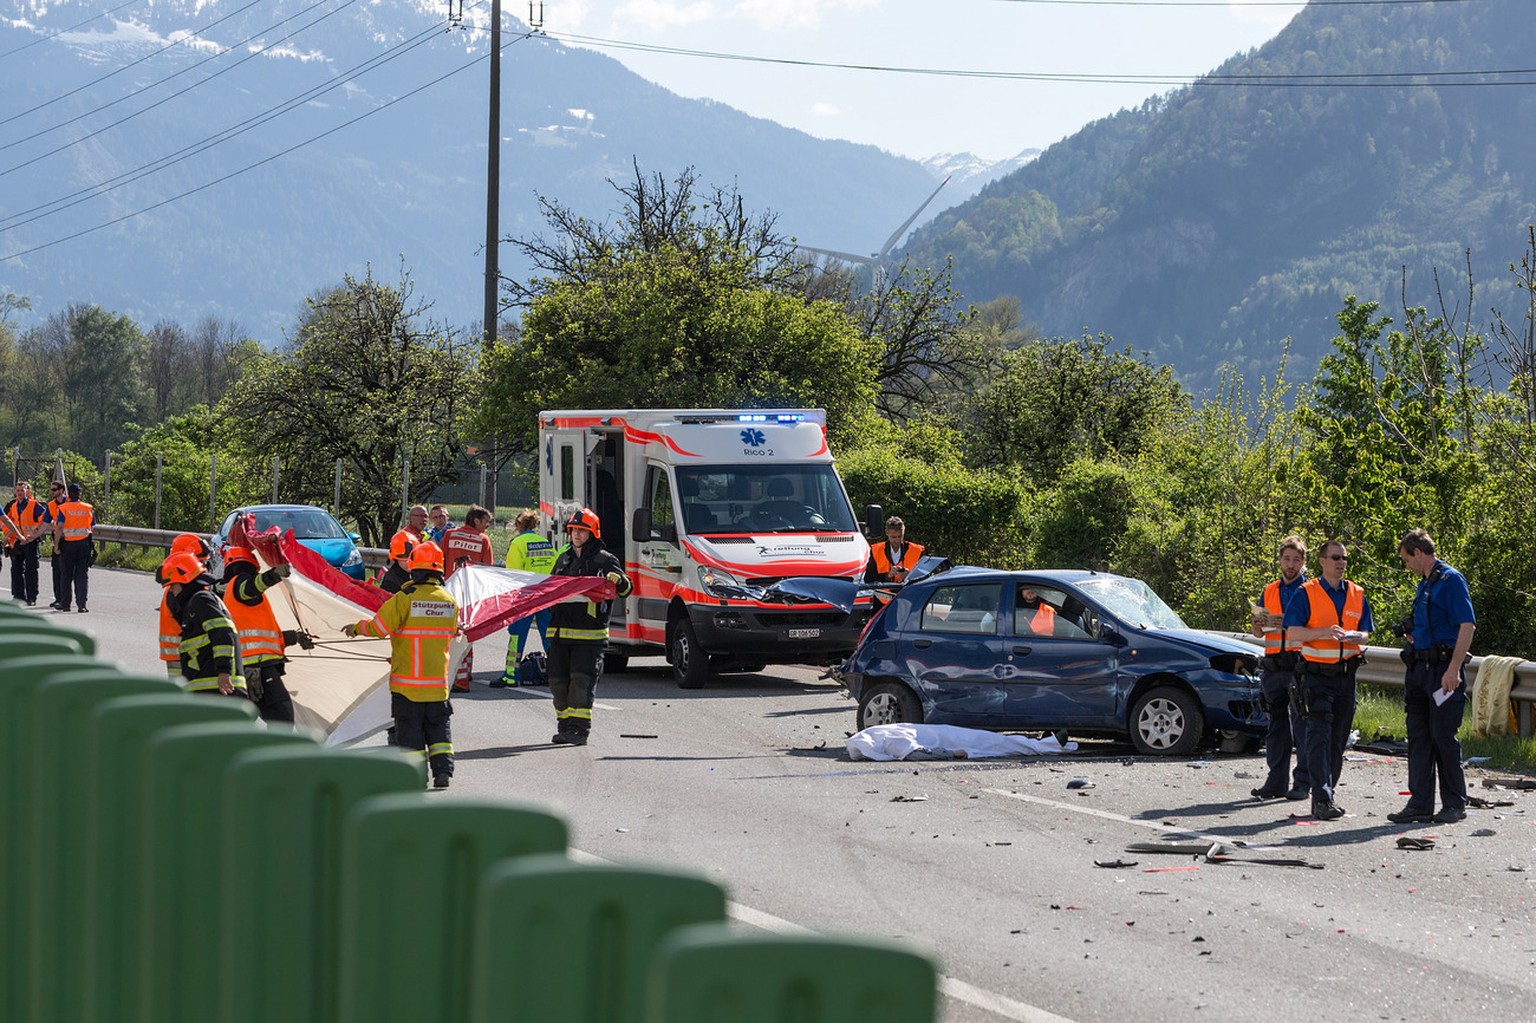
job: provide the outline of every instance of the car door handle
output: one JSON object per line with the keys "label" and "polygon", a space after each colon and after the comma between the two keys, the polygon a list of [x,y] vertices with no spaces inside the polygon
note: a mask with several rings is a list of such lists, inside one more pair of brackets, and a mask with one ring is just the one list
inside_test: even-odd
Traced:
{"label": "car door handle", "polygon": [[932,644],[932,640],[923,638],[913,640],[913,646],[917,648],[929,648]]}
{"label": "car door handle", "polygon": [[1017,645],[1012,648],[1014,654],[1025,655],[1031,653],[1032,648],[1028,646]]}

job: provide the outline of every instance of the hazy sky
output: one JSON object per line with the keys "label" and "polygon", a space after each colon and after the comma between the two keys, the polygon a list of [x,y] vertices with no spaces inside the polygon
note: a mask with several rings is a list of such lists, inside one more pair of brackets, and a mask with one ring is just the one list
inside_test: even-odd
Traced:
{"label": "hazy sky", "polygon": [[[549,35],[611,55],[645,77],[687,97],[708,97],[815,135],[869,143],[911,158],[965,150],[994,160],[1029,148],[1043,148],[1097,118],[1162,93],[1273,37],[1305,4],[1272,0],[712,0],[544,0],[544,28]],[[1055,76],[1089,80],[1047,81],[805,66],[782,62]],[[754,58],[728,59],[598,45],[596,40]],[[505,12],[522,20],[528,13],[521,0],[504,0]],[[1140,76],[1152,81],[1108,83],[1091,79]]]}

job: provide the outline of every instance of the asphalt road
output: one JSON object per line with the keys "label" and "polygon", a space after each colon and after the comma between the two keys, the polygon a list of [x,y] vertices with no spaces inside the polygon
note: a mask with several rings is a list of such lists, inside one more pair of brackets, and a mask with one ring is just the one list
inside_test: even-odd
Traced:
{"label": "asphalt road", "polygon": [[[1257,756],[1168,761],[1134,759],[1126,746],[1092,742],[1076,756],[1027,760],[877,764],[851,761],[842,747],[855,713],[840,689],[802,668],[732,678],[695,693],[676,689],[659,659],[636,659],[630,672],[607,677],[598,693],[592,744],[581,749],[550,746],[554,722],[546,690],[489,690],[505,650],[499,636],[477,644],[477,688],[454,702],[458,774],[444,798],[489,797],[534,804],[559,813],[571,824],[573,855],[695,868],[725,885],[743,926],[894,938],[923,948],[941,964],[943,1023],[1013,1020],[1145,1021],[1320,1019],[1524,1019],[1536,1012],[1536,794],[1482,788],[1476,768],[1468,776],[1478,795],[1512,802],[1451,826],[1395,826],[1384,816],[1404,803],[1403,761],[1352,752],[1338,798],[1350,815],[1328,824],[1291,816],[1305,805],[1248,799],[1264,768]],[[145,574],[101,569],[92,573],[92,613],[68,618],[98,637],[103,657],[131,671],[160,672],[153,648],[158,592]],[[1246,862],[1215,864],[1196,856],[1126,852],[1128,843],[1169,840],[1227,842],[1238,859],[1301,858],[1323,869]],[[1404,835],[1435,840],[1432,851],[1401,851],[1395,840]],[[1067,788],[1079,776],[1092,787]]]}

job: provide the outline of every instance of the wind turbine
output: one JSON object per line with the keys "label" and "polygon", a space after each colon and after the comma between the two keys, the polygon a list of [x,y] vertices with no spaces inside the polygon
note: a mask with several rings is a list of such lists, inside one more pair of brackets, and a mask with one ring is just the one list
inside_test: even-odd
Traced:
{"label": "wind turbine", "polygon": [[889,254],[916,220],[950,180],[952,175],[945,177],[934,190],[902,223],[891,235],[877,252],[869,255],[862,255],[807,246],[796,246],[800,251],[831,257],[848,262],[872,267],[878,273],[889,261]]}

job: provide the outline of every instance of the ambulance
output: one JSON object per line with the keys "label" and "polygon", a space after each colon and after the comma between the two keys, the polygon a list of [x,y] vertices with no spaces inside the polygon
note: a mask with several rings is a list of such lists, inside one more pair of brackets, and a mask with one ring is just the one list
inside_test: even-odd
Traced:
{"label": "ambulance", "polygon": [[[634,592],[613,608],[605,666],[622,671],[630,655],[664,652],[680,687],[700,688],[721,671],[757,671],[770,664],[830,664],[850,654],[872,610],[868,595],[859,591],[871,550],[828,450],[824,409],[753,410],[693,409],[681,410],[547,411],[539,415],[540,509],[544,533],[561,543],[564,523],[583,506],[599,515],[602,543],[624,561]],[[881,531],[879,506],[867,507],[864,527],[873,536]]]}

